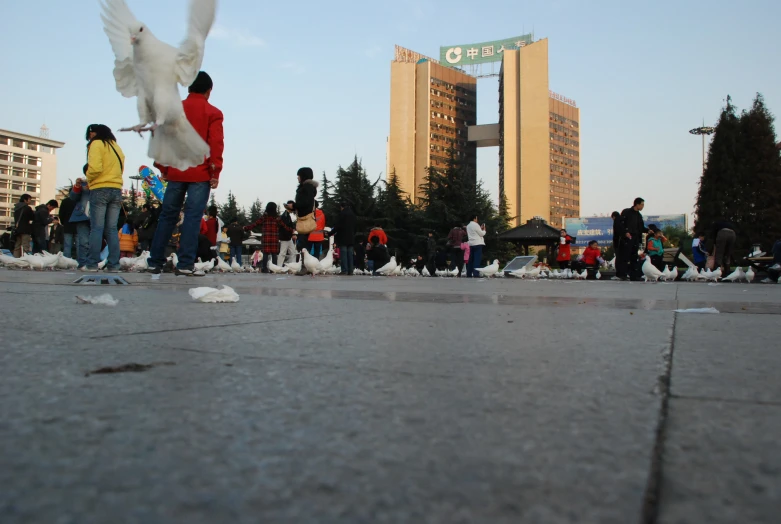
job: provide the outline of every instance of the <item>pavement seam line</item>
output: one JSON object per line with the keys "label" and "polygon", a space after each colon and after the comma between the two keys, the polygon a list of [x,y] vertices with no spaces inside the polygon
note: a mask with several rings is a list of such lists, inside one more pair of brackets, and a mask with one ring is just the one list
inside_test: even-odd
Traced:
{"label": "pavement seam line", "polygon": [[[674,313],[669,349],[667,353],[664,373],[658,377],[658,384],[661,400],[655,438],[651,456],[648,478],[643,499],[643,506],[640,520],[640,524],[656,524],[658,519],[661,495],[663,468],[664,450],[669,409],[669,400],[671,396],[671,379],[675,346],[675,341],[678,313]],[[676,301],[678,291],[676,286]]]}
{"label": "pavement seam line", "polygon": [[[192,331],[206,329],[229,327],[243,326],[264,324],[274,322],[282,322],[300,320],[310,320],[314,319],[334,317],[343,315],[348,313],[336,313],[332,314],[316,315],[311,316],[291,317],[272,319],[268,319],[259,321],[239,322],[205,326],[201,326],[161,330],[131,333],[103,335],[88,337],[91,340],[96,340],[119,337],[171,333],[186,331]],[[364,313],[373,311],[361,311]],[[354,312],[349,313],[354,315]]]}
{"label": "pavement seam line", "polygon": [[781,407],[781,401],[768,401],[758,400],[736,399],[702,396],[691,396],[670,394],[670,397],[674,399],[702,402],[719,402],[744,405],[762,406],[777,407]]}

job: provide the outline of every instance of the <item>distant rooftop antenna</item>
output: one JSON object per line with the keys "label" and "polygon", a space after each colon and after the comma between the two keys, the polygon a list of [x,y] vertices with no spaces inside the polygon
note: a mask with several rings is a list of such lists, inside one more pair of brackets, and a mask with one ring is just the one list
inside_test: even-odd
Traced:
{"label": "distant rooftop antenna", "polygon": [[39,135],[41,139],[42,138],[49,139],[50,137],[50,130],[45,124],[41,126]]}

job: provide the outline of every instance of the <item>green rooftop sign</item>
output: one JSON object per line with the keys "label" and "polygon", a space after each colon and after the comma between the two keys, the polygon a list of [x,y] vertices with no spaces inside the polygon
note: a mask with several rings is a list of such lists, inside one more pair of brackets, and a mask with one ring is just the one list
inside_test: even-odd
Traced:
{"label": "green rooftop sign", "polygon": [[501,61],[505,50],[514,50],[519,49],[533,42],[531,34],[520,36],[495,41],[472,44],[440,47],[440,64],[449,67],[459,67],[476,64],[495,62]]}

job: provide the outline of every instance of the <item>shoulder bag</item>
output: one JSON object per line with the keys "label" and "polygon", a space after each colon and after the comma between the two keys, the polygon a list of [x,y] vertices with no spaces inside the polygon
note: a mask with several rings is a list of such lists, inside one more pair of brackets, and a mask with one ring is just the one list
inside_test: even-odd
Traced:
{"label": "shoulder bag", "polygon": [[317,227],[314,212],[307,215],[299,217],[295,225],[296,231],[301,234],[308,234],[316,230]]}

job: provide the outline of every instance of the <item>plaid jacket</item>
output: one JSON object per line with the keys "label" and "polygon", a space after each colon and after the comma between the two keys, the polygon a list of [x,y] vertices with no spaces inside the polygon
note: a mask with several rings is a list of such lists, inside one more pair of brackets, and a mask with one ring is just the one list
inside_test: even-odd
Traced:
{"label": "plaid jacket", "polygon": [[279,229],[283,228],[286,230],[291,229],[277,216],[272,216],[265,214],[252,225],[246,227],[245,229],[253,230],[260,227],[262,247],[263,254],[278,254],[280,250],[279,239]]}

